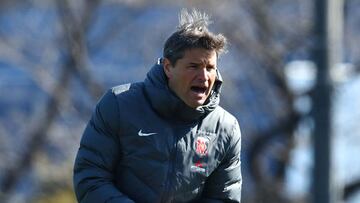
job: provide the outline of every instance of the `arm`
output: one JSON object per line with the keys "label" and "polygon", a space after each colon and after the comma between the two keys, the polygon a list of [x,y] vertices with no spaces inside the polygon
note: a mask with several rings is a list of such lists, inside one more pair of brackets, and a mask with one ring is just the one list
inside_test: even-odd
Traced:
{"label": "arm", "polygon": [[80,147],[77,154],[74,167],[74,174],[73,179],[74,187],[77,199],[79,202],[88,203],[92,202],[96,203],[121,202],[134,202],[118,190],[113,183],[114,179],[114,170],[120,154],[120,148],[117,135],[118,129],[118,121],[119,111],[115,96],[111,91],[108,91],[102,98],[96,107],[95,111],[84,132],[80,143]]}
{"label": "arm", "polygon": [[232,132],[230,145],[225,157],[222,161],[218,168],[210,175],[205,184],[204,190],[202,195],[204,199],[201,201],[210,203],[223,202],[241,202],[241,189],[242,185],[241,166],[240,154],[241,148],[241,135],[239,126],[236,120]]}

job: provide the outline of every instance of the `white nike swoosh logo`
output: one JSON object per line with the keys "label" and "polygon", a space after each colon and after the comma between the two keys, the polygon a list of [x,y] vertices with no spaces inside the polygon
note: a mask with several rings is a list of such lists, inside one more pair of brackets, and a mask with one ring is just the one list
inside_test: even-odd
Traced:
{"label": "white nike swoosh logo", "polygon": [[139,136],[148,136],[153,135],[158,133],[143,133],[141,129],[138,133]]}

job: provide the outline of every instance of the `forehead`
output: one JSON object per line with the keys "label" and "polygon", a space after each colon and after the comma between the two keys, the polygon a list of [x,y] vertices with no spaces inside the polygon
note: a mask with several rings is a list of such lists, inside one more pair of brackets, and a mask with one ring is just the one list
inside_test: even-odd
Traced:
{"label": "forehead", "polygon": [[215,50],[209,50],[201,48],[194,48],[185,51],[182,60],[185,63],[193,63],[209,65],[216,65],[217,59],[217,54]]}

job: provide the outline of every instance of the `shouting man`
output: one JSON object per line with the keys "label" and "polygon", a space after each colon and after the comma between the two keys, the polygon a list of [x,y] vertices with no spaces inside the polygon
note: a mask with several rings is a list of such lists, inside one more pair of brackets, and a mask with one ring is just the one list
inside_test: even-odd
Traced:
{"label": "shouting man", "polygon": [[83,134],[74,167],[74,185],[77,201],[86,203],[123,202],[240,202],[242,181],[240,156],[241,142],[241,136],[239,126],[236,118],[219,106],[220,90],[222,83],[217,64],[218,56],[225,51],[226,39],[223,35],[210,32],[207,27],[209,23],[208,16],[195,10],[191,12],[184,10],[180,13],[180,21],[176,31],[168,38],[164,45],[163,56],[151,69],[143,82],[121,85],[111,89],[100,100]]}

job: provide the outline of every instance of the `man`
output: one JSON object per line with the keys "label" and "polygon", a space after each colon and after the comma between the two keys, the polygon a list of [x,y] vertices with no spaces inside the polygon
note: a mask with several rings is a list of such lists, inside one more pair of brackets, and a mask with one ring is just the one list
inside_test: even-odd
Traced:
{"label": "man", "polygon": [[180,15],[180,24],[176,32],[171,35],[165,43],[163,57],[149,72],[144,82],[122,85],[113,88],[106,93],[99,102],[84,132],[76,159],[74,170],[74,186],[78,202],[199,202],[240,202],[241,194],[240,147],[241,143],[239,125],[235,118],[218,105],[222,81],[217,66],[217,57],[225,50],[226,40],[221,34],[216,35],[207,30],[208,17],[195,10],[190,13],[183,9]]}

